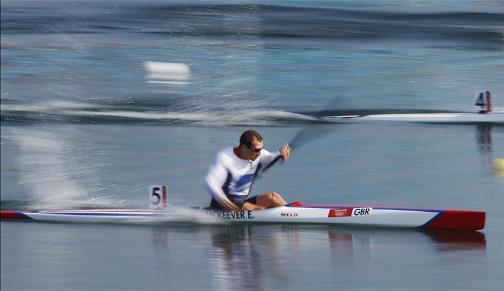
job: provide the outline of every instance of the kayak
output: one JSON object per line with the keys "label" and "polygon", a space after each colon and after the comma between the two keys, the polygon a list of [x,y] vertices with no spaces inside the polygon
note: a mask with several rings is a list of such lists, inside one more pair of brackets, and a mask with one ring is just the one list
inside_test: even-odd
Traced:
{"label": "kayak", "polygon": [[[316,224],[329,225],[379,227],[386,228],[450,229],[469,230],[480,230],[484,228],[486,213],[482,211],[460,210],[443,210],[363,206],[328,205],[322,204],[308,204],[300,202],[294,202],[287,205],[263,210],[253,210],[229,211],[205,209],[194,209],[190,210],[209,216],[217,222],[232,223]],[[166,209],[95,209],[93,210],[22,211],[0,211],[0,220],[5,221],[14,220],[25,221],[84,223],[138,223],[161,222],[168,220],[170,212]]]}
{"label": "kayak", "polygon": [[373,122],[397,122],[420,123],[454,124],[487,124],[504,125],[504,112],[489,112],[485,113],[422,113],[400,114],[381,114],[359,115],[324,116],[321,119],[327,122],[366,122],[364,121]]}
{"label": "kayak", "polygon": [[491,95],[490,91],[484,91],[479,93],[474,105],[479,107],[479,111],[476,113],[467,112],[435,113],[415,113],[393,114],[380,114],[358,115],[351,115],[329,116],[322,117],[321,119],[328,122],[355,122],[370,121],[375,122],[379,121],[390,122],[404,122],[427,123],[450,124],[489,124],[504,125],[504,112],[493,112],[492,106]]}

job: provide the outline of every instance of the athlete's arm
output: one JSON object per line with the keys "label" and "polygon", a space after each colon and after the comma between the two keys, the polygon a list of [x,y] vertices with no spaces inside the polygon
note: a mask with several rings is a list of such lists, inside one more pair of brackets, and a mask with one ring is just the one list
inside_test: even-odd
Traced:
{"label": "athlete's arm", "polygon": [[267,166],[269,164],[279,156],[280,154],[278,151],[274,152],[270,152],[267,150],[262,148],[260,158],[260,162],[263,166]]}
{"label": "athlete's arm", "polygon": [[281,147],[280,150],[274,152],[270,152],[264,149],[261,152],[261,161],[259,162],[265,166],[269,165],[272,162],[280,156],[284,160],[288,160],[290,156],[291,150],[290,146],[287,144]]}
{"label": "athlete's arm", "polygon": [[217,157],[210,167],[205,180],[205,187],[206,189],[212,197],[214,199],[223,207],[229,210],[237,211],[241,208],[238,206],[229,199],[227,197],[222,188],[224,184],[228,174],[227,169],[220,162]]}

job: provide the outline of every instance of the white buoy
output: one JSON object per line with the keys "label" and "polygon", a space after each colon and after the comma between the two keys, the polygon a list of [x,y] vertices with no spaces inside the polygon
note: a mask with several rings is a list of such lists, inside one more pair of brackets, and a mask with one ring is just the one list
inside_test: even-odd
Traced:
{"label": "white buoy", "polygon": [[144,63],[144,67],[147,72],[147,81],[148,83],[164,85],[186,85],[191,75],[191,71],[190,67],[186,64],[182,63],[176,63],[156,62],[148,61]]}

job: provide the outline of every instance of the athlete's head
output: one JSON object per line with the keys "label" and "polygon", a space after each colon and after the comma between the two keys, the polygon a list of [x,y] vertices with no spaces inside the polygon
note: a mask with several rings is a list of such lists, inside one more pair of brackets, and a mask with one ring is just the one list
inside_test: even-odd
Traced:
{"label": "athlete's head", "polygon": [[244,146],[248,149],[254,152],[259,153],[263,146],[263,139],[261,135],[256,131],[252,130],[248,130],[244,132],[243,132],[240,138],[240,146]]}

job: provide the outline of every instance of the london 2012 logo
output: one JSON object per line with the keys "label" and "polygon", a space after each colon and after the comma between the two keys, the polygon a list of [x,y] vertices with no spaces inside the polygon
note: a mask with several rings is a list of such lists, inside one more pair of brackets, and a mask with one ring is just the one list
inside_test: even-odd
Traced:
{"label": "london 2012 logo", "polygon": [[352,215],[353,208],[335,208],[329,210],[328,217],[347,217]]}

